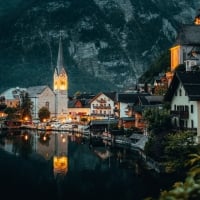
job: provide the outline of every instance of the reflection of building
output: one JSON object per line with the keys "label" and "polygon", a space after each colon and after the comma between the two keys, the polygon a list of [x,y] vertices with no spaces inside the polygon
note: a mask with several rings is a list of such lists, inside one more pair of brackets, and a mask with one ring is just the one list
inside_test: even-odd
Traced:
{"label": "reflection of building", "polygon": [[55,177],[57,177],[57,175],[62,175],[62,176],[66,174],[68,170],[68,138],[67,133],[65,134],[60,134],[62,133],[57,134],[57,133],[54,134],[46,132],[39,132],[39,137],[38,134],[34,134],[33,147],[33,148],[37,154],[41,155],[45,160],[49,160],[53,159],[53,169]]}
{"label": "reflection of building", "polygon": [[60,155],[62,156],[54,156],[53,161],[54,175],[55,177],[59,174],[65,175],[67,173],[68,169],[68,157],[63,155],[64,156]]}
{"label": "reflection of building", "polygon": [[60,175],[63,176],[67,173],[68,169],[68,139],[67,135],[59,134],[55,134],[54,136],[55,148],[53,160],[53,164],[54,174],[55,178]]}

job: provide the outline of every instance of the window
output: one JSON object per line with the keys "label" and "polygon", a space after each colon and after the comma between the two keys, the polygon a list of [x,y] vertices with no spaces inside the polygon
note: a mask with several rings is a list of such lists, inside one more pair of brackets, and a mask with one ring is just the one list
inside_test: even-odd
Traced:
{"label": "window", "polygon": [[185,123],[185,127],[188,128],[188,121],[186,119]]}
{"label": "window", "polygon": [[49,102],[45,102],[45,106],[48,110],[49,108]]}
{"label": "window", "polygon": [[193,113],[193,105],[191,105],[191,113]]}
{"label": "window", "polygon": [[174,105],[174,111],[176,111],[176,105]]}
{"label": "window", "polygon": [[180,88],[179,92],[179,96],[182,96],[182,90]]}
{"label": "window", "polygon": [[195,121],[191,120],[191,128],[194,128],[194,122]]}

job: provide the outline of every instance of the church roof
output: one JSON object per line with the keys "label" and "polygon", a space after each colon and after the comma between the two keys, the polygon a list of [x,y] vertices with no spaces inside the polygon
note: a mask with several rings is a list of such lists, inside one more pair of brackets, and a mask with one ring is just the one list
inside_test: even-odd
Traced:
{"label": "church roof", "polygon": [[56,69],[57,67],[57,72],[59,75],[64,68],[64,62],[63,53],[62,40],[60,35],[59,45],[58,54],[57,60],[57,64]]}
{"label": "church roof", "polygon": [[184,25],[180,30],[180,32],[179,32],[175,43],[174,46],[177,45],[195,45],[200,46],[200,36],[199,38],[200,32],[200,26],[196,25]]}
{"label": "church roof", "polygon": [[46,85],[41,85],[43,86],[34,86],[27,88],[27,91],[30,97],[36,97],[42,93],[46,88],[50,88]]}

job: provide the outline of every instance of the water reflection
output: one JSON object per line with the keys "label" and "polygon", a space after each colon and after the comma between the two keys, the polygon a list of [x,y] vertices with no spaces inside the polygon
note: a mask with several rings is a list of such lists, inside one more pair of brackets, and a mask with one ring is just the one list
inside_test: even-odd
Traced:
{"label": "water reflection", "polygon": [[[0,148],[12,155],[23,160],[20,161],[20,168],[18,162],[12,169],[16,168],[25,169],[23,173],[19,173],[19,180],[24,182],[23,187],[29,184],[34,185],[34,194],[37,198],[38,193],[43,194],[45,198],[54,196],[54,200],[59,199],[66,199],[70,196],[73,196],[73,199],[105,199],[126,200],[133,199],[137,200],[142,199],[148,195],[152,196],[151,192],[155,191],[159,191],[158,184],[155,189],[150,188],[152,179],[144,177],[137,154],[125,148],[119,147],[114,147],[114,148],[107,143],[103,143],[96,145],[90,146],[90,141],[75,133],[70,135],[70,133],[33,131],[23,130],[19,132],[8,132],[5,134],[1,134],[0,143]],[[27,175],[22,175],[25,171]],[[23,180],[24,176],[27,178]],[[12,178],[17,175],[15,174]]]}

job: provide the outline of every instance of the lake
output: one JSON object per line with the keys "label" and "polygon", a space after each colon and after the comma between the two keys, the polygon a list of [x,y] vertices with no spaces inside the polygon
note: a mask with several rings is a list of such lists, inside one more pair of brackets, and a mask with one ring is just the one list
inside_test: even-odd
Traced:
{"label": "lake", "polygon": [[0,143],[0,169],[1,195],[7,197],[4,199],[52,199],[57,200],[72,199],[77,200],[81,199],[94,200],[141,200],[148,196],[152,196],[156,197],[162,189],[166,188],[171,184],[173,180],[167,176],[161,177],[154,172],[143,169],[140,158],[137,152],[124,147],[114,146],[110,146],[106,143],[101,143],[97,142],[91,146],[90,140],[82,137],[78,134],[74,134],[57,132],[44,132],[25,130],[1,132]]}

